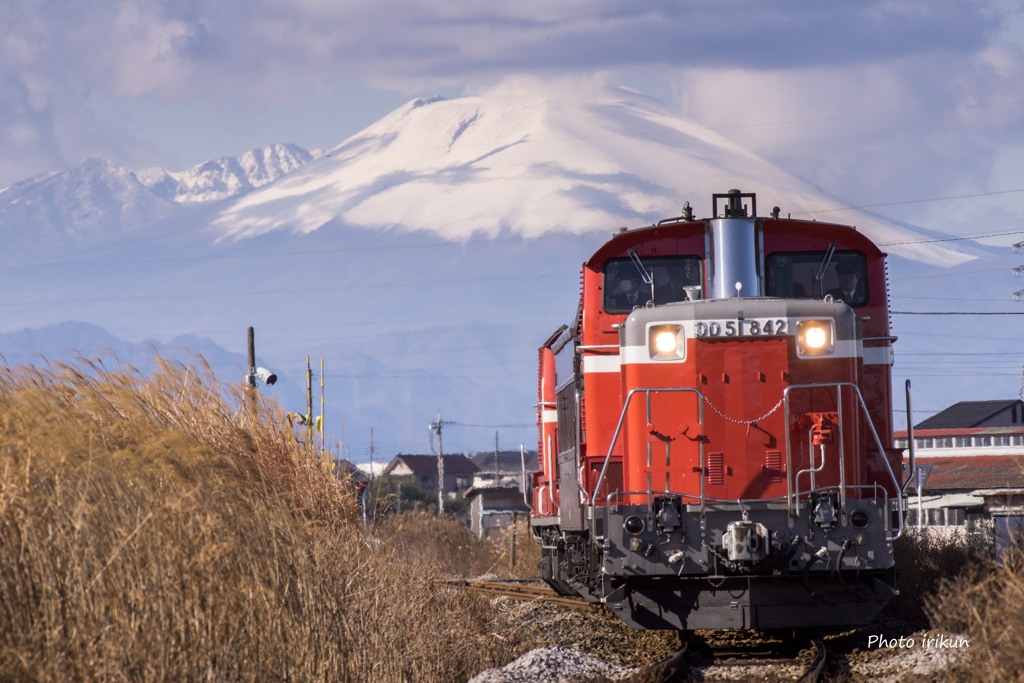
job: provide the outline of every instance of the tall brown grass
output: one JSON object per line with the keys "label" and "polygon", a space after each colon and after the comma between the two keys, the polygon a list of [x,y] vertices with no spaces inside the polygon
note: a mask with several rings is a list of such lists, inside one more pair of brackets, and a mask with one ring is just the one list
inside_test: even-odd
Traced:
{"label": "tall brown grass", "polygon": [[1019,554],[1000,566],[991,561],[980,564],[951,579],[944,580],[926,604],[935,630],[942,634],[960,636],[967,639],[969,646],[960,641],[956,644],[966,651],[966,655],[946,679],[953,681],[1024,681],[1024,562]]}
{"label": "tall brown grass", "polygon": [[900,592],[887,609],[887,613],[901,619],[914,628],[929,628],[933,621],[930,606],[934,597],[947,582],[957,579],[974,568],[988,564],[991,553],[991,538],[979,533],[954,532],[944,536],[940,536],[910,528],[893,544],[897,570],[897,587]]}
{"label": "tall brown grass", "polygon": [[161,361],[159,371],[145,378],[130,369],[110,373],[94,362],[31,368],[0,368],[0,680],[133,680],[462,681],[481,669],[508,661],[522,648],[491,638],[496,627],[484,598],[440,587],[435,580],[445,574],[483,571],[495,560],[457,522],[421,517],[399,518],[368,534],[358,522],[351,485],[332,476],[327,462],[303,455],[276,405],[239,387],[224,388],[201,360],[190,366]]}

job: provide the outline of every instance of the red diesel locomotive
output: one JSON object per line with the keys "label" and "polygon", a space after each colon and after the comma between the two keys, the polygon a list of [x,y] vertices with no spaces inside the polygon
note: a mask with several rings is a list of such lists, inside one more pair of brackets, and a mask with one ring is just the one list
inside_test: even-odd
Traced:
{"label": "red diesel locomotive", "polygon": [[756,214],[756,195],[734,191],[713,195],[713,218],[695,221],[688,205],[683,216],[615,235],[582,266],[580,303],[574,322],[556,331],[539,350],[539,470],[533,476],[532,530],[542,547],[541,576],[558,591],[605,604],[632,627],[644,629],[783,628],[868,623],[896,593],[892,541],[901,533],[905,506],[900,452],[892,447],[891,363],[894,338],[890,335],[885,253],[850,226]]}

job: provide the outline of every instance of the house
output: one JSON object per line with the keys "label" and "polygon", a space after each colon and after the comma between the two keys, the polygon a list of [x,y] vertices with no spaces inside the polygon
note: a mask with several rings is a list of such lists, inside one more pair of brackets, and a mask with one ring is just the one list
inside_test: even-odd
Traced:
{"label": "house", "polygon": [[[398,454],[389,463],[381,475],[386,477],[407,478],[425,490],[438,491],[439,464],[437,455],[414,455]],[[444,483],[443,490],[446,495],[453,496],[470,488],[478,469],[469,458],[463,455],[444,455],[443,460]]]}
{"label": "house", "polygon": [[518,516],[528,514],[529,510],[522,491],[515,487],[497,487],[493,486],[479,487],[475,486],[466,491],[465,496],[470,502],[470,524],[472,532],[481,538],[491,531],[499,530],[512,525]]}
{"label": "house", "polygon": [[[1024,526],[1024,401],[1018,400],[961,401],[914,426],[914,452],[919,472],[918,481],[911,483],[908,516],[908,525],[940,533],[958,530],[994,534],[997,553],[1009,546],[1018,527]],[[895,445],[899,448],[909,449],[908,431],[897,431]],[[905,462],[910,450],[904,450]]]}
{"label": "house", "polygon": [[347,460],[341,459],[337,459],[333,461],[332,470],[334,476],[340,479],[348,479],[356,483],[365,483],[369,479],[368,475],[354,464]]}
{"label": "house", "polygon": [[523,452],[517,450],[511,451],[483,452],[475,454],[471,459],[479,469],[473,483],[474,487],[492,486],[509,487],[515,487],[521,492],[528,488],[531,474],[538,469],[538,455],[536,451],[529,451]]}

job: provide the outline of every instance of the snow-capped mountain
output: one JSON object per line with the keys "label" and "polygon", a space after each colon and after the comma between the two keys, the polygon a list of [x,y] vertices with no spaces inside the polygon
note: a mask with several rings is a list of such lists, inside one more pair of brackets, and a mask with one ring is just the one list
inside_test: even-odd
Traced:
{"label": "snow-capped mountain", "polygon": [[242,195],[273,182],[313,160],[318,154],[292,144],[276,144],[250,151],[238,157],[225,157],[204,163],[182,172],[169,172],[162,169],[147,169],[138,174],[140,181],[157,195],[178,203],[195,203],[221,200]]}
{"label": "snow-capped mountain", "polygon": [[136,172],[119,166],[108,160],[89,159],[76,168],[31,178],[0,191],[0,233],[6,241],[40,244],[44,241],[81,244],[136,234],[156,224],[182,215],[180,205],[198,205],[240,196],[271,183],[313,160],[317,154],[294,145],[276,144],[247,152],[237,157],[228,157],[206,162],[182,172],[171,172],[160,169],[147,169]]}
{"label": "snow-capped mountain", "polygon": [[[105,160],[30,179],[0,191],[0,232],[5,248],[0,260],[0,354],[15,360],[45,348],[49,359],[74,350],[90,356],[112,347],[120,353],[187,335],[227,382],[241,381],[247,326],[256,327],[257,357],[282,379],[264,390],[288,410],[305,411],[306,356],[325,359],[327,422],[333,436],[356,455],[374,427],[379,450],[413,452],[430,448],[425,425],[438,414],[460,424],[445,434],[446,451],[492,447],[497,425],[503,447],[533,440],[536,347],[576,311],[579,265],[620,226],[636,227],[678,214],[686,201],[700,218],[711,213],[710,194],[736,188],[757,194],[760,215],[779,205],[784,216],[851,222],[888,247],[895,310],[934,300],[936,284],[944,301],[994,301],[1012,286],[994,275],[999,255],[963,241],[938,243],[921,227],[891,224],[873,215],[842,210],[842,203],[714,133],[674,117],[662,104],[634,92],[533,89],[521,85],[457,99],[414,100],[321,155],[288,145],[276,145],[181,171],[130,171]],[[963,333],[949,319],[894,318],[898,354],[957,353]],[[915,383],[937,410],[959,399],[1003,398],[1016,393],[1016,377],[951,385],[947,374]],[[987,328],[968,343],[1000,351],[1019,348],[1019,329]],[[69,319],[100,325],[127,347],[79,326],[58,326]],[[970,261],[978,255],[987,260],[983,271]],[[29,328],[44,332],[2,335]]]}
{"label": "snow-capped mountain", "polygon": [[81,243],[141,230],[173,214],[174,206],[149,190],[133,172],[106,160],[89,159],[77,168],[36,177],[13,185],[0,192],[0,236],[9,244],[38,245],[66,241]]}
{"label": "snow-capped mountain", "polygon": [[[322,159],[261,190],[251,192],[225,207],[213,224],[225,236],[238,240],[278,229],[308,233],[332,222],[375,229],[396,227],[431,231],[451,239],[508,233],[534,237],[554,230],[580,234],[614,227],[643,225],[679,213],[683,202],[690,201],[699,216],[708,214],[710,194],[734,188],[756,188],[764,214],[774,205],[795,217],[835,220],[854,224],[879,241],[906,242],[921,239],[921,232],[859,211],[843,209],[843,203],[710,130],[671,114],[660,102],[625,88],[601,92],[596,100],[581,100],[578,94],[555,90],[538,92],[513,83],[486,94],[450,100],[439,98],[414,100],[329,151]],[[896,252],[921,261],[952,263],[964,261],[964,253],[941,244],[902,244]]]}

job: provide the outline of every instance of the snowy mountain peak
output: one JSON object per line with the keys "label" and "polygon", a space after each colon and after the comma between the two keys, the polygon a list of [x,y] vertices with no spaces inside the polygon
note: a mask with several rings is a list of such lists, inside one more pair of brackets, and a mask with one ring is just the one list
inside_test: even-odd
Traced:
{"label": "snowy mountain peak", "polygon": [[[308,234],[328,224],[429,231],[454,240],[508,233],[534,237],[554,230],[580,234],[648,224],[677,213],[688,200],[701,216],[710,214],[710,195],[733,188],[757,192],[763,206],[777,206],[793,217],[850,222],[879,241],[909,243],[922,236],[916,230],[842,207],[842,202],[706,128],[676,116],[664,103],[634,91],[595,84],[574,88],[517,78],[478,95],[412,100],[334,148],[321,160],[226,206],[212,224],[223,239],[242,239],[278,230]],[[912,259],[953,264],[971,258],[955,248],[917,242],[892,250]]]}
{"label": "snowy mountain peak", "polygon": [[156,194],[177,203],[193,203],[215,201],[238,196],[273,182],[313,160],[315,156],[309,151],[292,144],[275,144],[247,152],[237,157],[225,157],[209,161],[182,172],[151,171],[140,178]]}
{"label": "snowy mountain peak", "polygon": [[90,158],[75,168],[37,176],[0,190],[0,232],[9,243],[15,241],[30,242],[58,237],[75,242],[103,240],[132,232],[138,232],[158,222],[175,216],[181,205],[192,205],[236,197],[272,183],[308,163],[319,155],[292,144],[276,144],[249,151],[237,157],[226,157],[204,163],[183,172],[171,172],[161,169],[146,169],[135,173],[108,160]]}
{"label": "snowy mountain peak", "polygon": [[19,239],[29,242],[62,237],[77,242],[135,231],[171,214],[173,207],[150,191],[133,172],[107,160],[88,159],[76,168],[42,175],[13,185],[0,192],[0,225],[6,240]]}
{"label": "snowy mountain peak", "polygon": [[428,98],[417,98],[406,105],[408,108],[413,109],[438,102],[446,101],[448,99],[440,95],[436,95]]}

